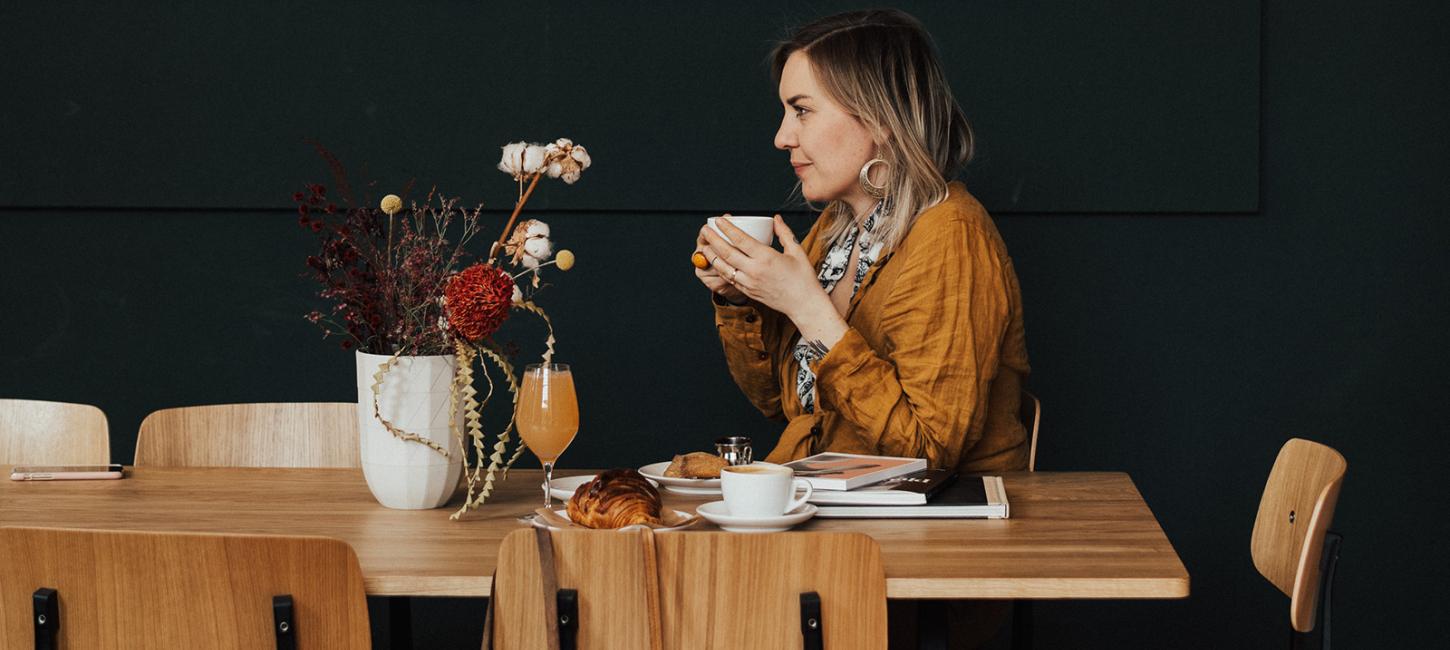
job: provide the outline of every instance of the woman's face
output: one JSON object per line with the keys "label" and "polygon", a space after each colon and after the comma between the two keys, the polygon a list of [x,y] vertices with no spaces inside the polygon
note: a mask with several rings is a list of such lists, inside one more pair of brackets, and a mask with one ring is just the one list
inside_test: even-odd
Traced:
{"label": "woman's face", "polygon": [[860,204],[870,205],[871,199],[859,185],[858,178],[861,167],[875,155],[876,147],[868,130],[861,122],[832,100],[818,82],[805,53],[798,51],[790,55],[782,71],[779,84],[779,96],[785,110],[782,121],[774,141],[775,146],[790,153],[790,162],[801,182],[802,192],[806,199],[815,202],[842,200],[856,208]]}

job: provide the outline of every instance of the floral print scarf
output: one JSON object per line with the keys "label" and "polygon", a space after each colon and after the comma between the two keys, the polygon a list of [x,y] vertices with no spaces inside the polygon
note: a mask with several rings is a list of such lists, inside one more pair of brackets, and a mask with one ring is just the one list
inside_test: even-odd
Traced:
{"label": "floral print scarf", "polygon": [[[853,224],[833,243],[823,260],[817,278],[828,295],[845,276],[854,245],[860,250],[854,275],[851,296],[854,296],[872,264],[876,261],[881,249],[881,243],[873,241],[873,232],[877,219],[882,211],[882,202],[878,204],[859,227]],[[816,376],[810,366],[811,354],[805,341],[797,341],[793,354],[799,365],[796,384],[798,397],[806,413],[814,413]]]}

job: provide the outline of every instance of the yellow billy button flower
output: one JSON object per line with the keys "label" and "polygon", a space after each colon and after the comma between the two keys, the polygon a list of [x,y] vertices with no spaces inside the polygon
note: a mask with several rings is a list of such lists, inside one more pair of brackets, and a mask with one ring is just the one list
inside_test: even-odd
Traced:
{"label": "yellow billy button flower", "polygon": [[562,271],[567,271],[573,267],[575,262],[575,255],[568,249],[558,251],[555,257],[557,268]]}
{"label": "yellow billy button flower", "polygon": [[402,200],[398,195],[390,194],[382,198],[380,206],[383,212],[391,216],[395,215],[402,210],[403,205]]}

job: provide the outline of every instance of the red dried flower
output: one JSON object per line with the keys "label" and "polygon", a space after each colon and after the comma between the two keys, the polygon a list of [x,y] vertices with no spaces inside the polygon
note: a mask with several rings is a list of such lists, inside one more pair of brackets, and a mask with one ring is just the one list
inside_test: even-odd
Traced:
{"label": "red dried flower", "polygon": [[292,199],[296,202],[300,202],[304,201],[305,197],[302,192],[295,192]]}
{"label": "red dried flower", "polygon": [[449,324],[455,332],[469,342],[478,342],[492,335],[507,318],[511,305],[514,282],[508,273],[492,265],[477,263],[450,277],[445,287],[444,295]]}
{"label": "red dried flower", "polygon": [[298,207],[298,212],[300,216],[306,216],[309,212],[307,204],[300,204]]}

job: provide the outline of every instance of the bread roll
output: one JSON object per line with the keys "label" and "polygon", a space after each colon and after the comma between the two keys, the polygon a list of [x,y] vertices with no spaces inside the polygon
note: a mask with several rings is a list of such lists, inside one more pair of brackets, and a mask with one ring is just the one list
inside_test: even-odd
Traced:
{"label": "bread roll", "polygon": [[567,511],[572,522],[591,528],[602,529],[614,529],[637,524],[660,525],[661,499],[655,487],[634,469],[612,469],[599,474],[590,482],[580,485],[567,504]]}

